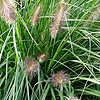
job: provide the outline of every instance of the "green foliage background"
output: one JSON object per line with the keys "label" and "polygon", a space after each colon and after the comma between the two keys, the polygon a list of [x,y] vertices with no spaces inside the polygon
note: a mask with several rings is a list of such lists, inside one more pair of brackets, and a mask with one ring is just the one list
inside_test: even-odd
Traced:
{"label": "green foliage background", "polygon": [[[56,10],[57,5],[59,4],[59,0],[35,0],[31,1],[25,0],[22,7],[16,3],[17,10],[17,19],[13,25],[7,25],[5,21],[0,17],[0,53],[1,57],[0,68],[0,100],[65,100],[70,97],[75,96],[84,100],[100,100],[100,30],[99,32],[100,26],[100,19],[96,20],[91,19],[87,19],[89,15],[93,14],[94,9],[100,4],[100,0],[65,0],[66,10],[66,18],[62,27],[62,29],[57,36],[55,40],[52,40],[50,34],[50,25],[52,22],[52,18]],[[33,77],[28,77],[27,73],[24,66],[24,60],[29,56],[33,56],[37,61],[37,56],[42,53],[46,53],[47,57],[46,61],[40,64],[40,69],[39,69],[37,77],[31,78]],[[59,88],[55,88],[51,85],[50,80],[51,75],[61,70],[63,70],[69,74],[70,78],[68,84],[64,86]],[[30,21],[31,16],[34,9],[40,2],[42,6],[41,15],[39,20],[38,25],[33,27]],[[37,44],[33,42],[29,34],[31,34],[37,43]],[[45,37],[43,41],[41,37],[42,33]],[[89,24],[86,26],[82,26],[86,22]],[[19,4],[22,4],[20,0]]]}

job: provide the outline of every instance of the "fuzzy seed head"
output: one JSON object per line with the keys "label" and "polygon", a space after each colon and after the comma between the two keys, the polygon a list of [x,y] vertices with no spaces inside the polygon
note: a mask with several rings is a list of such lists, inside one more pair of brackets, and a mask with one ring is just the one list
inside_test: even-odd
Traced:
{"label": "fuzzy seed head", "polygon": [[98,20],[98,19],[100,16],[100,5],[94,10],[93,17],[92,16],[93,20]]}
{"label": "fuzzy seed head", "polygon": [[68,74],[63,71],[59,71],[61,72],[58,72],[52,76],[50,80],[51,80],[51,82],[54,87],[58,87],[64,84],[67,84],[68,82]]}
{"label": "fuzzy seed head", "polygon": [[60,30],[64,20],[65,7],[64,4],[60,4],[58,8],[56,13],[55,14],[53,22],[51,25],[50,34],[51,34],[51,38],[56,38],[56,37]]}
{"label": "fuzzy seed head", "polygon": [[[100,5],[95,9],[94,10],[92,14],[90,14],[87,18],[87,20],[92,20],[90,19],[94,20],[98,20],[100,16]],[[83,25],[83,26],[87,26],[88,25],[88,21],[86,21]]]}
{"label": "fuzzy seed head", "polygon": [[29,75],[33,75],[32,74],[35,76],[37,74],[38,70],[38,65],[36,61],[31,57],[28,58],[24,61],[26,62],[24,62],[27,69]]}
{"label": "fuzzy seed head", "polygon": [[38,23],[41,10],[41,5],[39,4],[37,8],[36,7],[31,17],[31,21],[33,26],[36,25],[38,24],[36,23]]}
{"label": "fuzzy seed head", "polygon": [[76,97],[74,96],[68,99],[69,100],[80,100]]}
{"label": "fuzzy seed head", "polygon": [[1,14],[3,19],[5,19],[6,23],[11,24],[15,21],[16,17],[16,12],[15,11],[13,2],[10,0],[1,0],[0,4],[1,2],[0,9],[1,7],[0,12]]}
{"label": "fuzzy seed head", "polygon": [[46,59],[46,54],[44,53],[45,54],[40,54],[38,57],[39,62],[41,63],[45,61]]}

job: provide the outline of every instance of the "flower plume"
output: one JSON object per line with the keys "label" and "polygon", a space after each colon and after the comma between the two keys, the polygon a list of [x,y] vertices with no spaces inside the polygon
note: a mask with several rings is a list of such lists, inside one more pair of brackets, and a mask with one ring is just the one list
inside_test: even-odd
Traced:
{"label": "flower plume", "polygon": [[35,9],[31,17],[31,21],[33,26],[36,25],[37,25],[39,18],[41,10],[41,5],[39,4]]}
{"label": "flower plume", "polygon": [[16,12],[15,11],[13,2],[10,0],[1,0],[0,4],[1,2],[0,7],[0,12],[2,16],[3,19],[5,19],[6,23],[11,24],[15,21],[16,17]]}
{"label": "flower plume", "polygon": [[58,87],[64,84],[67,84],[68,82],[68,74],[63,71],[60,71],[58,72],[51,77],[51,82],[54,87]]}
{"label": "flower plume", "polygon": [[60,3],[57,9],[57,13],[56,11],[53,21],[53,23],[51,25],[50,33],[52,38],[56,38],[56,37],[60,30],[64,20],[65,6],[62,2],[61,5]]}
{"label": "flower plume", "polygon": [[[98,19],[100,16],[100,5],[94,9],[93,13],[88,16],[87,19],[87,20],[91,20],[91,19],[95,20],[99,20]],[[87,26],[88,25],[88,21],[86,21],[83,26]]]}
{"label": "flower plume", "polygon": [[36,60],[31,57],[30,57],[28,58],[24,61],[24,62],[29,75],[33,75],[32,74],[35,76],[37,74],[38,70],[38,65],[36,61],[34,61]]}

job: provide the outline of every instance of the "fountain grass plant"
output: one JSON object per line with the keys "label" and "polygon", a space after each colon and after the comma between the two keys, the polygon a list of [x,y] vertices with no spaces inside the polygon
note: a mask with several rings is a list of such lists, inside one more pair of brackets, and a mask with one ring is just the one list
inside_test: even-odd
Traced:
{"label": "fountain grass plant", "polygon": [[[69,98],[75,97],[75,99],[84,100],[100,100],[100,30],[100,19],[95,20],[87,18],[91,13],[93,14],[94,9],[99,6],[100,0],[33,0],[23,0],[18,3],[17,0],[14,2],[17,9],[14,13],[14,16],[16,12],[16,18],[13,23],[7,24],[6,20],[0,17],[0,100],[69,100]],[[54,28],[53,25],[56,14],[58,13],[60,8],[58,6],[62,4],[64,5],[64,14],[60,16],[57,16],[59,20],[57,24],[57,33],[53,39],[50,33],[51,28]],[[32,25],[31,19],[34,14],[36,7],[41,4],[41,11],[37,14],[34,15],[39,17],[35,21],[36,24]],[[61,71],[63,71],[63,75],[59,77],[55,81],[51,82],[51,78],[55,75]],[[63,80],[65,84],[61,84],[58,88],[52,85],[58,83],[58,82],[63,83]],[[2,8],[2,4],[1,1],[8,1],[6,0],[0,0],[0,8]],[[34,72],[36,72],[36,77],[31,77],[32,73],[34,76]],[[28,62],[25,64],[26,58],[30,58]],[[68,73],[68,79],[67,84],[65,81]],[[62,25],[60,25],[63,16],[64,19]],[[47,56],[38,56],[44,54]],[[84,23],[88,23],[85,27]],[[36,66],[32,65],[35,64]]]}

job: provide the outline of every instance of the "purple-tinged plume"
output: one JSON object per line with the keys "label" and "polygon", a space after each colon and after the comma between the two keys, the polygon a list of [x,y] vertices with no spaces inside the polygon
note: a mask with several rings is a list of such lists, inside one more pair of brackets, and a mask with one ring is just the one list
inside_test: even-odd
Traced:
{"label": "purple-tinged plume", "polygon": [[30,75],[35,75],[33,76],[37,75],[38,71],[38,67],[39,67],[37,62],[36,62],[34,58],[30,57],[28,58],[24,61],[24,62],[29,75],[32,76]]}
{"label": "purple-tinged plume", "polygon": [[52,85],[55,87],[59,87],[60,86],[68,83],[68,74],[63,71],[60,71],[58,72],[52,76],[50,80],[51,80]]}
{"label": "purple-tinged plume", "polygon": [[16,19],[16,14],[14,6],[14,2],[13,4],[12,0],[1,0],[0,3],[0,11],[2,18],[7,22],[5,23],[12,24]]}

